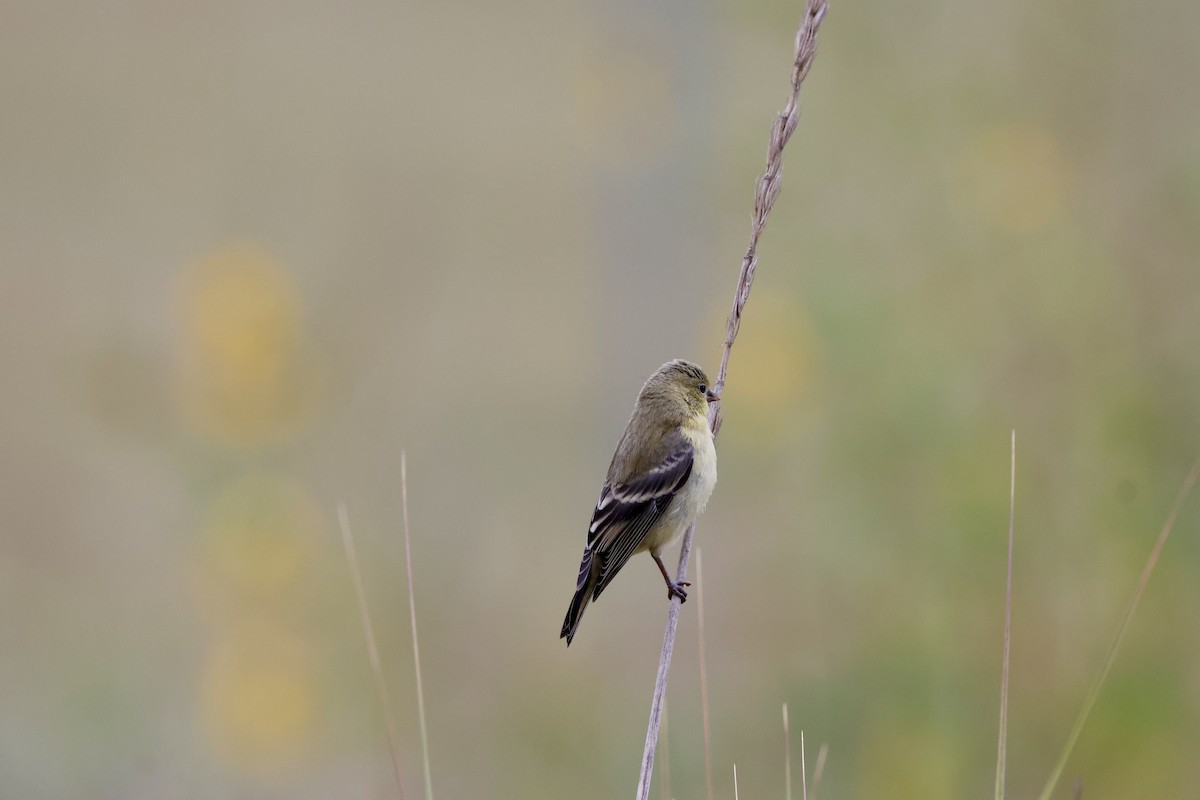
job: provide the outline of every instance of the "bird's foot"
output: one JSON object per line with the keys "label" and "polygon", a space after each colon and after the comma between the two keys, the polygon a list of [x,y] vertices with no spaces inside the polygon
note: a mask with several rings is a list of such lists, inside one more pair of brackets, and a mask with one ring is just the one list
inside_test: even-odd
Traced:
{"label": "bird's foot", "polygon": [[684,587],[691,586],[690,582],[684,582],[680,582],[668,583],[668,599],[669,601],[676,596],[680,598],[681,603],[686,602],[687,598],[687,593]]}

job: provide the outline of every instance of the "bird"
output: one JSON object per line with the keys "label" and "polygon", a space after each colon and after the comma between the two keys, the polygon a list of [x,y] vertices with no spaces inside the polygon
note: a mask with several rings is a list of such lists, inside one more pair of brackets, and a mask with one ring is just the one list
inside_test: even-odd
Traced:
{"label": "bird", "polygon": [[661,558],[662,550],[692,524],[704,510],[717,480],[715,442],[708,421],[708,406],[721,398],[700,366],[678,358],[662,365],[645,383],[639,393],[631,417],[616,448],[589,525],[574,594],[564,620],[560,635],[570,647],[588,603],[596,600],[634,553],[649,551],[666,583],[668,599],[686,600],[688,582],[673,582]]}

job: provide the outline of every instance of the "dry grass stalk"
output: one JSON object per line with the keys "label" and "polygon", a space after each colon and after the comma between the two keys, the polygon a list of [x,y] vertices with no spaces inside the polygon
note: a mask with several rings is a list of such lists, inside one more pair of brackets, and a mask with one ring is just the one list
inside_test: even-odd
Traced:
{"label": "dry grass stalk", "polygon": [[375,681],[379,702],[383,713],[399,797],[403,800],[404,796],[398,739],[378,650],[365,596],[365,592],[345,504],[339,502],[338,515],[344,547],[349,565],[367,646],[369,659]]}
{"label": "dry grass stalk", "polygon": [[1006,768],[1006,749],[1011,630],[1012,584],[1015,499],[1015,429],[1011,436],[1010,483],[1010,515],[1008,537],[1007,570],[1002,667],[1002,678],[999,723],[999,736],[995,792],[995,800],[1003,800]]}
{"label": "dry grass stalk", "polygon": [[[726,335],[715,387],[719,393],[724,389],[730,352],[738,332],[757,266],[757,244],[781,186],[783,150],[795,129],[799,116],[799,92],[815,58],[818,31],[828,9],[828,0],[807,0],[804,16],[796,35],[790,96],[783,112],[777,115],[771,129],[765,170],[756,189],[751,236],[739,273],[732,310],[728,318]],[[675,597],[669,602],[668,617],[656,680],[636,796],[638,800],[647,800],[660,724],[662,708],[678,624],[680,601]],[[695,528],[694,524],[683,534],[676,580],[683,581],[686,577]],[[710,406],[709,421],[714,436],[719,432],[722,418],[719,402]]]}
{"label": "dry grass stalk", "polygon": [[402,513],[411,625],[411,635],[413,648],[418,707],[418,716],[423,755],[423,766],[426,800],[433,798],[428,736],[427,732],[417,632],[417,619],[415,609],[415,597],[413,577],[407,495],[406,454],[402,449],[401,454],[401,477]]}
{"label": "dry grass stalk", "polygon": [[[800,735],[801,760],[802,796],[802,800],[808,800],[807,779],[804,732],[801,730]],[[790,784],[789,786],[789,800],[790,800]]]}
{"label": "dry grass stalk", "polygon": [[699,663],[700,677],[705,776],[706,800],[713,800],[712,784],[711,751],[707,674],[706,665],[705,630],[703,596],[702,553],[697,547],[697,563],[696,592],[697,600]]}
{"label": "dry grass stalk", "polygon": [[828,743],[822,743],[819,749],[816,763],[814,767],[812,794],[813,800],[816,798],[816,792],[822,780],[828,751]]}
{"label": "dry grass stalk", "polygon": [[792,788],[790,752],[790,730],[788,710],[788,706],[784,702],[782,709],[784,741],[785,755],[785,796],[786,800],[792,800]]}

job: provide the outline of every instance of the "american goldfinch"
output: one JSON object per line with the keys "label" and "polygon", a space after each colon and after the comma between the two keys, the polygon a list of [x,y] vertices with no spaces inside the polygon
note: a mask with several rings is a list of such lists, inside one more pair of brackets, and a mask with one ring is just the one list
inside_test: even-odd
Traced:
{"label": "american goldfinch", "polygon": [[638,396],[631,418],[618,444],[592,518],[578,574],[576,590],[559,635],[571,644],[587,605],[603,591],[633,554],[648,550],[663,575],[669,599],[676,596],[685,602],[687,582],[674,583],[661,559],[661,550],[689,527],[703,511],[717,481],[715,444],[707,420],[708,404],[720,400],[704,371],[694,364],[680,359],[663,364],[646,382]]}

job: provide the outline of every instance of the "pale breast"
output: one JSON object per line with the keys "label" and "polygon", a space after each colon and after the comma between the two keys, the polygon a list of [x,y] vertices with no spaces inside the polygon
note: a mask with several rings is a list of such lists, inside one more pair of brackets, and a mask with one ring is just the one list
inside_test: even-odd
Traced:
{"label": "pale breast", "polygon": [[688,524],[702,513],[714,489],[717,479],[716,452],[711,432],[705,424],[700,430],[685,430],[684,432],[695,448],[692,472],[686,489],[688,509],[686,513]]}
{"label": "pale breast", "polygon": [[707,427],[698,423],[694,426],[684,427],[683,432],[694,448],[692,469],[688,480],[675,495],[666,514],[648,535],[641,549],[659,550],[676,538],[702,513],[714,488],[717,478],[715,449],[711,433]]}

